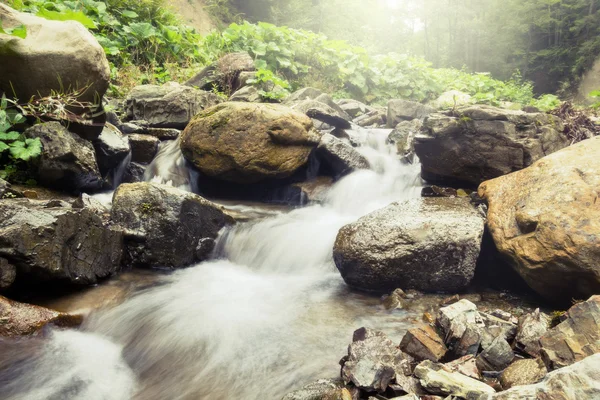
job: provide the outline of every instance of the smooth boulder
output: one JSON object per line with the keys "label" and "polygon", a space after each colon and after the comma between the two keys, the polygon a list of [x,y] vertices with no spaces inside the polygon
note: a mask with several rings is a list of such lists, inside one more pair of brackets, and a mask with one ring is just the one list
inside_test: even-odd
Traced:
{"label": "smooth boulder", "polygon": [[388,101],[387,120],[387,128],[393,128],[402,121],[410,121],[414,119],[422,119],[435,112],[435,109],[429,106],[419,103],[411,101],[398,99]]}
{"label": "smooth boulder", "polygon": [[510,260],[512,265],[531,288],[551,302],[569,304],[572,299],[586,299],[600,291],[600,204],[597,200],[600,187],[600,136],[579,143],[540,160],[527,169],[483,183],[479,188],[479,195],[487,201],[489,208],[487,223],[498,250]]}
{"label": "smooth boulder", "polygon": [[338,233],[334,247],[334,261],[346,283],[360,289],[385,293],[398,288],[436,292],[443,291],[455,291],[465,288],[473,279],[484,227],[483,219],[473,207],[464,199],[442,198],[424,198],[393,204],[363,217],[356,222],[345,226]]}
{"label": "smooth boulder", "polygon": [[158,267],[181,268],[206,259],[213,249],[218,232],[226,225],[232,222],[230,218],[224,214],[221,207],[195,194],[166,185],[145,183],[122,184],[114,193],[111,219],[126,229],[125,244],[125,263],[130,266],[143,267]]}
{"label": "smooth boulder", "polygon": [[285,106],[274,104],[258,104],[235,102],[227,102],[206,110],[197,115],[181,135],[181,149],[185,158],[207,176],[221,180],[239,183],[254,183],[268,179],[278,179],[288,177],[307,163],[309,155],[319,142],[321,136],[313,127],[311,120],[305,115],[292,110]]}
{"label": "smooth boulder", "polygon": [[421,162],[423,178],[429,181],[475,186],[486,180],[495,178],[525,168],[541,158],[569,145],[569,139],[562,133],[563,125],[559,118],[545,113],[527,113],[520,111],[514,111],[481,105],[456,109],[446,114],[436,113],[425,119],[423,126],[415,138],[415,151]]}

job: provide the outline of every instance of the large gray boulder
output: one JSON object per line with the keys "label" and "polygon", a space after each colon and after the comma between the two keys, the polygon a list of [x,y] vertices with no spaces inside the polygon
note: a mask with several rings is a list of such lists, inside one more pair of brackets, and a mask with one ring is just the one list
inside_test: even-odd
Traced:
{"label": "large gray boulder", "polygon": [[406,100],[397,99],[388,101],[387,120],[387,128],[393,128],[402,121],[410,121],[414,119],[422,119],[435,112],[435,109],[429,106],[419,103]]}
{"label": "large gray boulder", "polygon": [[80,23],[73,21],[55,21],[37,17],[31,14],[18,12],[0,2],[0,23],[5,29],[25,25],[28,34],[24,39],[10,35],[0,33],[0,91],[26,102],[33,96],[49,96],[52,91],[63,91],[68,89],[85,90],[78,100],[97,104],[108,88],[110,75],[110,68],[103,49],[91,33]]}
{"label": "large gray boulder", "polygon": [[333,177],[337,178],[345,175],[359,169],[369,169],[370,165],[369,161],[353,147],[348,143],[330,134],[324,134],[321,139],[315,153],[318,159],[326,165]]}
{"label": "large gray boulder", "polygon": [[226,225],[232,222],[230,218],[224,214],[221,207],[195,194],[166,185],[147,183],[134,183],[132,184],[122,184],[114,193],[111,214],[112,220],[126,229],[125,248],[125,261],[128,265],[140,267],[162,267],[179,268],[207,259],[213,249],[218,232]]}
{"label": "large gray boulder", "polygon": [[422,128],[415,138],[415,151],[421,162],[423,178],[430,181],[455,182],[475,186],[486,180],[498,177],[525,168],[537,160],[569,145],[569,141],[562,132],[563,124],[559,118],[548,114],[506,110],[489,106],[479,105],[462,108],[447,114],[432,114],[425,120]]}
{"label": "large gray boulder", "polygon": [[154,85],[144,85],[135,87],[128,95],[125,101],[126,115],[126,120],[142,120],[147,122],[149,127],[184,129],[192,118],[201,111],[223,101],[214,93],[196,89],[188,86],[184,86],[171,82],[162,86]]}
{"label": "large gray boulder", "polygon": [[34,201],[26,199],[0,200],[0,257],[13,266],[16,273],[15,279],[25,282],[40,281],[70,283],[78,285],[94,284],[100,279],[111,275],[119,270],[123,247],[123,236],[120,228],[111,226],[105,215],[100,215],[94,210],[87,208],[76,209],[62,201]]}
{"label": "large gray boulder", "polygon": [[96,159],[95,151],[92,143],[69,131],[58,122],[50,122],[33,126],[25,131],[25,136],[29,138],[39,138],[43,147],[42,153],[37,164],[39,183],[47,187],[76,192],[88,190],[94,191],[100,189],[102,185],[102,177]]}
{"label": "large gray boulder", "polygon": [[436,292],[443,291],[455,291],[465,288],[471,281],[474,275],[476,262],[479,254],[484,225],[483,219],[473,207],[464,199],[452,198],[423,198],[400,203],[396,203],[363,217],[356,222],[345,226],[339,231],[334,247],[334,259],[336,265],[347,284],[360,289],[386,293],[398,288]]}

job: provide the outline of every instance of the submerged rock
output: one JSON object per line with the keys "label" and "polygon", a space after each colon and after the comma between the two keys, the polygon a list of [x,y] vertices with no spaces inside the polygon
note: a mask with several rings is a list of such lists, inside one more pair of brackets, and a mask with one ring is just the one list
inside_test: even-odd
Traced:
{"label": "submerged rock", "polygon": [[483,183],[478,192],[489,204],[487,223],[498,250],[510,260],[513,266],[531,288],[551,302],[567,304],[574,299],[583,299],[600,292],[600,204],[597,200],[600,186],[600,137],[587,140],[543,158],[527,169]]}
{"label": "submerged rock", "polygon": [[465,199],[437,198],[424,198],[394,204],[363,217],[356,222],[345,226],[339,231],[334,247],[334,260],[346,283],[356,288],[385,293],[399,287],[428,291],[457,291],[467,286],[472,280],[483,234],[483,221],[475,209]]}
{"label": "submerged rock", "polygon": [[184,267],[203,260],[208,256],[214,246],[214,242],[220,229],[233,221],[223,213],[221,207],[206,200],[200,196],[165,185],[146,183],[122,184],[114,193],[111,215],[113,221],[126,228],[126,236],[125,240],[126,258],[125,262],[129,265],[141,267],[168,267],[175,268]]}
{"label": "submerged rock", "polygon": [[181,149],[186,159],[198,168],[207,176],[221,180],[239,183],[253,183],[268,179],[277,179],[289,177],[298,169],[307,163],[309,155],[319,142],[320,136],[307,116],[280,105],[228,102],[199,113],[181,135]]}

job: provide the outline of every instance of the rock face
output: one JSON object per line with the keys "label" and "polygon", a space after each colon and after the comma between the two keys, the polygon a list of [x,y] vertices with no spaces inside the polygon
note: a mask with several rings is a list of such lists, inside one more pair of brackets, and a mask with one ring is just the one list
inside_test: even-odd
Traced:
{"label": "rock face", "polygon": [[174,268],[183,267],[205,259],[210,254],[219,230],[232,221],[223,212],[220,207],[195,194],[177,189],[171,186],[146,183],[122,184],[115,192],[111,214],[112,220],[126,228],[126,264],[142,267],[169,267]]}
{"label": "rock face", "polygon": [[570,365],[596,353],[600,353],[600,296],[592,296],[588,301],[573,306],[569,311],[567,319],[555,327],[544,334],[540,340],[541,354],[544,361],[549,370],[553,370]]}
{"label": "rock face", "polygon": [[160,140],[153,136],[142,134],[133,134],[128,136],[129,141],[131,148],[132,156],[131,161],[144,164],[149,164],[155,157],[159,149]]}
{"label": "rock face", "polygon": [[467,399],[478,399],[487,394],[492,394],[496,392],[493,388],[482,382],[458,373],[454,373],[444,370],[442,365],[427,360],[418,365],[415,369],[415,376],[419,378],[421,384],[428,392],[444,396],[454,396]]}
{"label": "rock face", "polygon": [[33,281],[58,281],[81,285],[94,284],[101,278],[106,277],[116,272],[120,267],[123,237],[121,231],[110,226],[103,217],[88,208],[72,209],[67,203],[56,201],[33,201],[25,199],[0,201],[0,256],[16,268],[16,280]]}
{"label": "rock face", "polygon": [[122,135],[120,131],[116,127],[111,124],[107,123],[104,128],[101,134],[97,139],[92,142],[95,150],[99,168],[103,175],[117,167],[129,154],[131,150],[128,138]]}
{"label": "rock face", "polygon": [[309,155],[319,142],[320,136],[313,127],[309,118],[284,106],[272,104],[257,104],[228,102],[209,109],[197,115],[181,135],[181,149],[186,159],[208,176],[222,180],[240,183],[253,183],[270,178],[275,179],[288,177],[307,162]]}
{"label": "rock face", "polygon": [[204,109],[223,102],[216,94],[171,82],[162,86],[152,85],[144,85],[136,87],[130,92],[125,101],[127,120],[142,120],[147,122],[150,127],[184,129],[193,117]]}
{"label": "rock face", "polygon": [[102,179],[96,159],[94,148],[91,143],[70,132],[58,122],[51,122],[33,126],[25,131],[25,136],[29,138],[39,138],[43,146],[43,150],[38,165],[39,182],[46,186],[70,191],[97,190],[102,186]]}
{"label": "rock face", "polygon": [[254,60],[247,52],[239,52],[225,55],[215,62],[206,67],[200,72],[185,83],[185,85],[211,91],[215,85],[221,91],[228,93],[233,93],[242,86],[244,82],[240,82],[240,73],[247,71],[255,71]]}
{"label": "rock face", "polygon": [[407,354],[411,356],[418,361],[428,360],[436,362],[443,358],[448,350],[445,345],[443,339],[441,339],[436,331],[429,325],[424,325],[420,327],[408,330],[400,344],[400,349]]}
{"label": "rock face", "polygon": [[543,381],[537,384],[524,386],[518,386],[484,399],[488,400],[527,400],[531,399],[556,400],[567,400],[596,399],[600,398],[600,354],[596,354],[568,367],[557,370],[547,375]]}
{"label": "rock face", "polygon": [[415,102],[397,99],[388,101],[387,124],[387,128],[393,128],[402,121],[410,121],[414,119],[422,119],[435,112],[434,108]]}
{"label": "rock face", "polygon": [[27,304],[19,303],[0,296],[0,337],[15,337],[35,334],[45,326],[50,324],[62,327],[74,327],[79,325],[83,321],[81,316],[66,314],[45,308]]}
{"label": "rock face", "polygon": [[428,181],[454,181],[477,186],[483,181],[505,175],[524,168],[543,157],[568,146],[568,140],[562,133],[563,126],[559,118],[543,113],[525,113],[521,111],[514,111],[479,105],[457,109],[453,115],[439,114],[431,114],[424,122],[424,126],[415,138],[415,150],[422,164],[422,176]]}
{"label": "rock face", "polygon": [[467,286],[473,278],[484,228],[482,219],[474,208],[465,199],[439,198],[424,198],[394,204],[374,212],[343,228],[339,231],[334,247],[334,260],[347,284],[361,289],[386,293],[398,287],[405,289],[409,288],[427,291],[456,291]]}
{"label": "rock face", "polygon": [[353,147],[346,142],[330,134],[324,134],[321,139],[316,151],[316,156],[323,162],[324,162],[334,177],[340,177],[359,169],[369,169],[370,165],[369,161]]}
{"label": "rock face", "polygon": [[600,292],[600,266],[597,261],[600,257],[600,204],[597,200],[600,187],[600,136],[580,143],[546,157],[524,170],[483,183],[479,189],[479,194],[489,203],[488,226],[498,250],[511,260],[513,266],[531,288],[551,302],[566,304],[573,299],[583,299]]}
{"label": "rock face", "polygon": [[82,89],[88,88],[78,100],[95,103],[102,97],[108,88],[110,72],[109,65],[103,49],[91,33],[80,23],[72,21],[52,21],[26,13],[17,12],[4,4],[0,4],[0,20],[3,28],[11,28],[22,24],[26,26],[28,36],[24,39],[0,33],[0,92],[4,91],[12,96],[13,91],[21,101],[27,101],[34,95],[48,96],[52,90],[59,90],[63,88]]}
{"label": "rock face", "polygon": [[14,282],[16,278],[16,268],[5,259],[0,257],[0,290],[5,289],[11,286]]}

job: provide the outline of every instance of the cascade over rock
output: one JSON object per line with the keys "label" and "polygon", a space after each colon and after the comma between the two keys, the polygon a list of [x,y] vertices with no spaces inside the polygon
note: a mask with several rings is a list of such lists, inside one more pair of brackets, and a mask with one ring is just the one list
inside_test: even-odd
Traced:
{"label": "cascade over rock", "polygon": [[309,155],[319,142],[320,136],[307,116],[280,105],[227,102],[206,110],[196,116],[181,135],[181,149],[185,157],[189,161],[203,173],[210,177],[237,183],[252,183],[271,178],[277,179],[287,177],[307,163]]}
{"label": "cascade over rock", "polygon": [[479,187],[479,194],[490,204],[487,223],[499,251],[511,260],[513,266],[531,288],[550,301],[557,303],[567,303],[574,299],[584,299],[600,291],[600,204],[597,200],[600,187],[600,137],[587,140],[543,158],[530,167],[518,172],[485,182]]}

